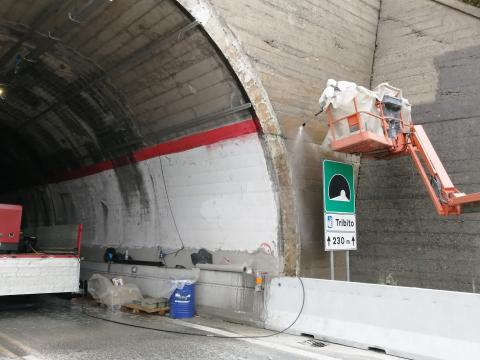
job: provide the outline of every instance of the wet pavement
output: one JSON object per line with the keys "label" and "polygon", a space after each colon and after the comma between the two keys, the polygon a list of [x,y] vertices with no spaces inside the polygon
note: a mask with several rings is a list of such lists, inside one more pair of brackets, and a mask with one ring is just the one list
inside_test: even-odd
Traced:
{"label": "wet pavement", "polygon": [[[269,331],[207,318],[199,317],[189,320],[176,320],[156,315],[137,315],[115,311],[84,303],[74,304],[69,299],[52,296],[35,296],[33,297],[20,297],[0,298],[0,359],[23,359],[27,360],[44,359],[54,360],[59,359],[170,359],[174,360],[191,359],[265,359],[326,359],[364,360],[371,359],[393,359],[386,355],[324,343],[312,339],[283,334],[265,338],[228,339],[223,337],[240,336],[259,336],[271,334]],[[162,329],[170,332],[158,331],[139,327]]]}

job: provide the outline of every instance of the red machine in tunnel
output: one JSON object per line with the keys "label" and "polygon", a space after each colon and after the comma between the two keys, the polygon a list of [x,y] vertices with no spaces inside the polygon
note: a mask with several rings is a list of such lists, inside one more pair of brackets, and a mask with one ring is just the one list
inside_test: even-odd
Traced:
{"label": "red machine in tunnel", "polygon": [[15,251],[15,252],[19,249],[21,220],[22,214],[22,206],[18,205],[0,204],[0,251]]}
{"label": "red machine in tunnel", "polygon": [[83,228],[81,224],[30,227],[26,229],[26,234],[21,234],[22,206],[10,204],[0,204],[0,296],[7,295],[15,295],[49,293],[78,292],[79,288],[80,256],[80,248]]}
{"label": "red machine in tunnel", "polygon": [[410,117],[410,106],[407,100],[402,97],[401,91],[387,84],[382,84],[373,92],[360,87],[354,89],[350,82],[344,84],[341,89],[329,79],[331,89],[326,96],[322,95],[320,102],[324,102],[322,109],[326,111],[329,130],[330,148],[335,151],[351,154],[360,154],[370,158],[387,160],[399,156],[411,156],[419,172],[430,197],[438,214],[443,216],[452,215],[458,215],[464,212],[477,212],[480,207],[480,192],[470,194],[466,194],[458,190],[453,184],[425,131],[422,125],[414,125]]}

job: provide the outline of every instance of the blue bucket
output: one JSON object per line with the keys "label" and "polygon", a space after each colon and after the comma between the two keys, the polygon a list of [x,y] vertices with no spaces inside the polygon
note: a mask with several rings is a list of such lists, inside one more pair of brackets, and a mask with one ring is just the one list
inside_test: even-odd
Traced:
{"label": "blue bucket", "polygon": [[195,314],[195,283],[190,285],[184,285],[183,289],[176,289],[170,298],[170,318],[192,318]]}

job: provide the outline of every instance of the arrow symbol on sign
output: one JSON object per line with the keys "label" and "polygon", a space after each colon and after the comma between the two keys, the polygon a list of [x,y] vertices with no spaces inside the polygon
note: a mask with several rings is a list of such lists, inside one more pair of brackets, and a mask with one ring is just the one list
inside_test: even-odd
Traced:
{"label": "arrow symbol on sign", "polygon": [[352,245],[355,246],[355,239],[356,238],[352,237]]}
{"label": "arrow symbol on sign", "polygon": [[329,238],[328,236],[327,241],[328,246],[330,246],[330,240],[331,242],[330,237]]}

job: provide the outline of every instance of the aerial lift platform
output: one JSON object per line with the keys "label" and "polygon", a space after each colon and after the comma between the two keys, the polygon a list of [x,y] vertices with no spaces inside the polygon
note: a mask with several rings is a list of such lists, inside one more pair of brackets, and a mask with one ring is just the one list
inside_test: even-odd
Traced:
{"label": "aerial lift platform", "polygon": [[470,194],[466,194],[460,191],[455,187],[427,135],[422,125],[413,125],[410,114],[410,105],[407,100],[403,98],[401,90],[384,83],[379,85],[373,92],[352,83],[329,80],[327,88],[320,99],[321,110],[326,112],[329,129],[328,139],[332,150],[344,153],[360,155],[369,158],[386,160],[401,156],[411,156],[438,214],[442,216],[459,215],[463,212],[478,212],[480,208],[480,192]]}

